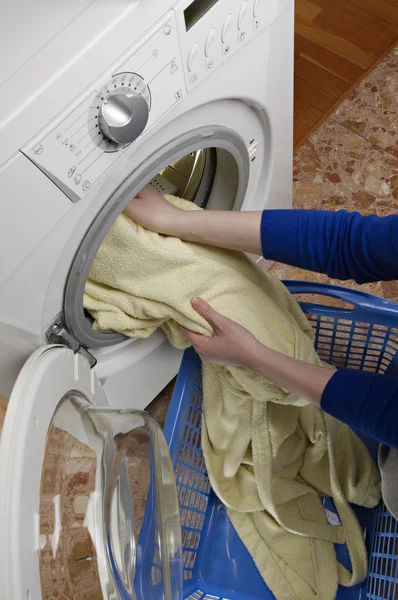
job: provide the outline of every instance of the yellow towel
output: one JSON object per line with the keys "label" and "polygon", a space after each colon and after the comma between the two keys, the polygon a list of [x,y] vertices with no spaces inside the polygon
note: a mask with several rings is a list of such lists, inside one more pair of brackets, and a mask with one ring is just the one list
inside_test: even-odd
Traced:
{"label": "yellow towel", "polygon": [[[202,429],[202,446],[211,483],[218,496],[229,509],[229,516],[238,534],[248,549],[264,579],[278,600],[332,600],[339,584],[350,586],[364,579],[367,572],[366,552],[360,528],[348,502],[372,508],[379,502],[380,487],[378,472],[362,442],[344,425],[310,404],[246,369],[203,364],[204,406]],[[191,298],[200,295],[218,311],[245,326],[264,344],[288,355],[315,364],[321,364],[313,346],[313,332],[295,300],[278,280],[260,271],[244,254],[187,242],[153,233],[138,225],[122,214],[110,231],[93,264],[86,287],[85,306],[94,318],[94,328],[103,332],[116,331],[128,336],[147,337],[161,326],[174,346],[184,348],[187,344],[179,325],[209,336],[212,327],[191,308]],[[329,525],[319,495],[333,497],[342,525]],[[350,553],[352,574],[337,562],[333,543],[346,543]],[[187,210],[197,209],[193,204],[174,198],[167,199]]]}

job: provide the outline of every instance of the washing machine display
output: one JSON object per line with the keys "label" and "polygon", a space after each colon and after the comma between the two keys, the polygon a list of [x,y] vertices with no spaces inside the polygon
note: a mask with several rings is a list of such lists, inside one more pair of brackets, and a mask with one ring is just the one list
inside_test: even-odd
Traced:
{"label": "washing machine display", "polygon": [[185,23],[187,31],[200,20],[200,18],[219,0],[194,0],[184,11],[184,15]]}

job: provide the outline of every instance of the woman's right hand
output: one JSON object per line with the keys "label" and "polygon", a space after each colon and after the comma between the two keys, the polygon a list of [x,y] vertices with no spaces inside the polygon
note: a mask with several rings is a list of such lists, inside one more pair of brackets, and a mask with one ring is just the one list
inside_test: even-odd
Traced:
{"label": "woman's right hand", "polygon": [[158,192],[149,185],[146,185],[130,202],[126,207],[124,211],[132,220],[146,228],[159,233],[172,236],[178,236],[178,225],[185,211],[174,206],[169,202]]}

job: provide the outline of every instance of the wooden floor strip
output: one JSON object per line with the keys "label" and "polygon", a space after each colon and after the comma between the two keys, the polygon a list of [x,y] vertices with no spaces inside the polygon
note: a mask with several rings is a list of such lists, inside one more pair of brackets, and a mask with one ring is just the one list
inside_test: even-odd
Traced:
{"label": "wooden floor strip", "polygon": [[398,26],[398,7],[385,0],[346,0],[351,4],[358,7],[363,10],[368,12],[376,17],[380,17],[385,20],[391,24]]}
{"label": "wooden floor strip", "polygon": [[340,98],[350,86],[348,82],[344,80],[303,57],[299,56],[295,56],[294,69],[295,74],[324,91],[335,98]]}
{"label": "wooden floor strip", "polygon": [[313,3],[308,0],[295,0],[295,14],[305,19],[310,21],[317,17],[322,11],[322,7],[320,7]]}
{"label": "wooden floor strip", "polygon": [[308,125],[299,119],[295,118],[294,119],[294,145],[296,145],[300,139],[301,139],[308,134],[312,127]]}
{"label": "wooden floor strip", "polygon": [[297,16],[295,29],[298,34],[318,45],[328,50],[363,69],[368,69],[374,63],[376,56],[356,46],[352,43],[342,38],[319,27],[312,22],[308,22]]}
{"label": "wooden floor strip", "polygon": [[314,107],[302,99],[295,95],[294,102],[294,114],[297,119],[311,127],[313,127],[322,117],[323,113],[318,109]]}
{"label": "wooden floor strip", "polygon": [[381,35],[388,27],[390,23],[387,21],[374,14],[367,12],[360,7],[348,3],[347,0],[311,0],[315,5],[324,9],[352,23],[363,30],[374,35]]}
{"label": "wooden floor strip", "polygon": [[321,90],[312,84],[296,75],[295,75],[294,79],[295,91],[295,95],[309,104],[320,110],[323,114],[334,105],[336,99],[328,93]]}
{"label": "wooden floor strip", "polygon": [[379,55],[385,51],[389,44],[381,37],[374,35],[371,36],[360,28],[341,17],[334,14],[324,9],[313,21],[316,25],[354,44],[358,47],[376,56]]}
{"label": "wooden floor strip", "polygon": [[360,78],[364,71],[364,70],[351,63],[331,52],[296,34],[295,37],[295,49],[296,55],[301,56],[346,81],[351,84],[355,82]]}

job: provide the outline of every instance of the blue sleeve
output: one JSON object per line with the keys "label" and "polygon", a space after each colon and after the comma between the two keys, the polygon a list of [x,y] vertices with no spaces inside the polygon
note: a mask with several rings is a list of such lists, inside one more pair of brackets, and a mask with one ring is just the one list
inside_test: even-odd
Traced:
{"label": "blue sleeve", "polygon": [[398,379],[390,376],[346,369],[339,369],[332,377],[326,386],[321,399],[321,407],[324,411],[347,424],[353,428],[393,448],[398,448]]}
{"label": "blue sleeve", "polygon": [[268,210],[263,212],[261,226],[261,239],[263,254],[265,258],[320,273],[326,273],[329,277],[342,280],[353,279],[359,283],[398,279],[398,215],[379,217],[372,215],[364,217],[358,213],[305,210]]}

